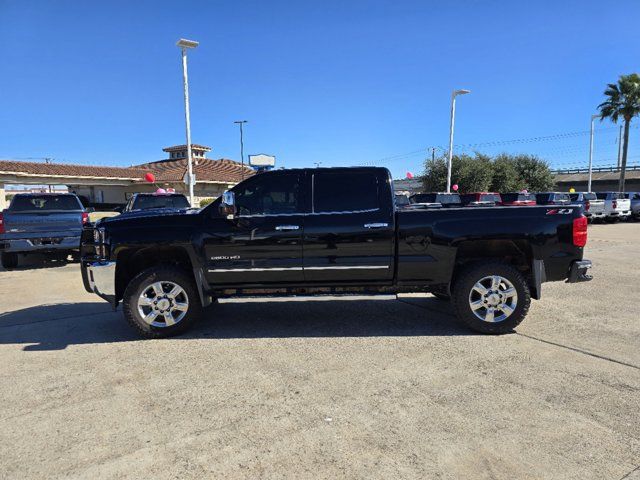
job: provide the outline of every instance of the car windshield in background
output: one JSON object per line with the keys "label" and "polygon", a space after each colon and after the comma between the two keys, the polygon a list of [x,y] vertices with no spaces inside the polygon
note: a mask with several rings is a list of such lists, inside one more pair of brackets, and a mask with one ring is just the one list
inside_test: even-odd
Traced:
{"label": "car windshield in background", "polygon": [[444,204],[460,204],[461,202],[460,196],[457,194],[438,194],[436,197],[436,202],[438,202]]}
{"label": "car windshield in background", "polygon": [[625,199],[627,198],[626,194],[619,193],[615,192],[597,192],[596,195],[598,199],[609,200]]}
{"label": "car windshield in background", "polygon": [[405,206],[410,204],[409,199],[406,195],[398,194],[396,195],[395,196],[395,202],[397,206]]}
{"label": "car windshield in background", "polygon": [[410,202],[413,203],[434,203],[437,201],[436,198],[436,194],[416,194],[410,197]]}
{"label": "car windshield in background", "polygon": [[554,201],[559,202],[557,201],[570,202],[570,200],[571,200],[568,194],[554,194]]}
{"label": "car windshield in background", "polygon": [[168,196],[156,195],[154,196],[139,196],[135,201],[133,209],[136,210],[141,210],[163,208],[169,208],[180,209],[189,208],[189,204],[186,198],[180,195],[176,196]]}
{"label": "car windshield in background", "polygon": [[534,194],[524,193],[505,193],[500,195],[503,201],[509,203],[519,201],[519,202],[530,201],[535,201],[536,199]]}
{"label": "car windshield in background", "polygon": [[82,210],[82,206],[74,195],[54,195],[20,196],[13,197],[9,210],[13,212],[21,212],[36,211],[40,212],[51,211],[75,211]]}

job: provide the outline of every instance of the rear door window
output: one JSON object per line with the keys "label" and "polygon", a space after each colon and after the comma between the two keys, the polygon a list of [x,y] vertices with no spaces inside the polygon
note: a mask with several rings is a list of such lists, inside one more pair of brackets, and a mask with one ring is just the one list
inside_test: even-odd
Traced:
{"label": "rear door window", "polygon": [[313,174],[313,200],[314,212],[319,213],[342,212],[354,212],[378,209],[378,184],[376,175],[372,172],[356,172],[347,174],[338,171],[334,172],[318,172]]}
{"label": "rear door window", "polygon": [[11,211],[19,212],[36,211],[40,212],[53,211],[77,211],[83,209],[78,199],[72,195],[35,195],[33,196],[17,196],[13,199],[9,209]]}

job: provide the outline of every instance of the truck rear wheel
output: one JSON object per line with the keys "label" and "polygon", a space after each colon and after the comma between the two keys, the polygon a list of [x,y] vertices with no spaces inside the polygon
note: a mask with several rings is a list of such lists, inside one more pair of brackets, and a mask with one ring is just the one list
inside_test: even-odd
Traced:
{"label": "truck rear wheel", "polygon": [[125,291],[123,301],[123,309],[126,320],[145,338],[162,338],[177,335],[185,331],[202,316],[202,308],[197,290],[191,277],[178,267],[164,265],[149,268],[139,274],[130,282]]}
{"label": "truck rear wheel", "polygon": [[457,318],[468,327],[481,333],[492,334],[500,334],[510,332],[526,317],[530,304],[530,295],[529,288],[525,279],[521,273],[511,265],[497,261],[489,261],[476,264],[470,267],[460,275],[453,288],[452,299]]}
{"label": "truck rear wheel", "polygon": [[18,257],[17,253],[11,252],[1,252],[0,257],[1,263],[3,268],[7,269],[12,269],[18,266]]}

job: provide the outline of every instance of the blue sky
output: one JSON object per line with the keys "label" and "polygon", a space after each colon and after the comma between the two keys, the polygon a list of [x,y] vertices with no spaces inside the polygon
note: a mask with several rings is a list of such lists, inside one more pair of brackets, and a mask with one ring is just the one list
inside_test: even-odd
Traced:
{"label": "blue sky", "polygon": [[[239,159],[236,119],[247,119],[245,152],[276,154],[279,166],[375,164],[389,166],[396,177],[421,171],[424,148],[447,145],[450,93],[453,88],[471,88],[472,94],[459,98],[455,141],[458,151],[538,153],[554,166],[579,166],[587,162],[589,118],[603,98],[605,84],[616,80],[619,74],[639,71],[640,47],[640,2],[568,1],[511,2],[485,1],[219,1],[201,2],[125,1],[93,2],[0,0],[0,158],[53,157],[57,162],[115,165],[130,165],[164,158],[162,147],[185,142],[180,53],[174,42],[181,36],[201,41],[189,58],[192,110],[192,140],[213,147],[210,157]],[[605,122],[596,131],[595,163],[615,163],[617,128]],[[639,129],[632,129],[630,163],[640,163]],[[574,133],[568,136],[493,145],[487,143]]]}

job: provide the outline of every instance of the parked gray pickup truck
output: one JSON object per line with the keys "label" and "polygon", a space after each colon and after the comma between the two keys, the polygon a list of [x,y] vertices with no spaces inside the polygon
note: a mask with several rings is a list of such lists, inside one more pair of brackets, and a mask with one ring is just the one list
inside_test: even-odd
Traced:
{"label": "parked gray pickup truck", "polygon": [[13,198],[9,208],[0,212],[0,258],[2,265],[5,269],[15,268],[18,263],[18,254],[41,252],[64,254],[79,250],[81,233],[83,225],[88,222],[88,216],[77,196],[72,194],[48,194],[18,194]]}

